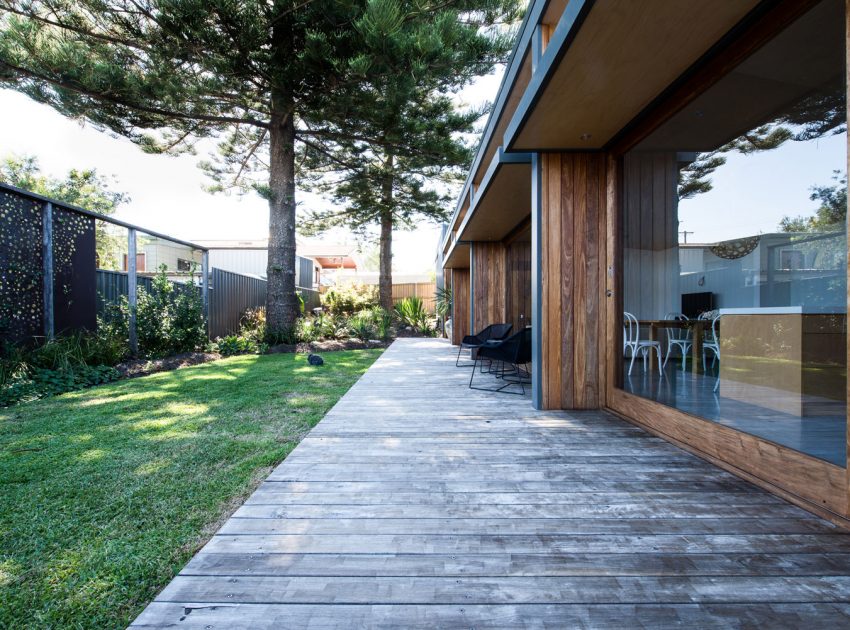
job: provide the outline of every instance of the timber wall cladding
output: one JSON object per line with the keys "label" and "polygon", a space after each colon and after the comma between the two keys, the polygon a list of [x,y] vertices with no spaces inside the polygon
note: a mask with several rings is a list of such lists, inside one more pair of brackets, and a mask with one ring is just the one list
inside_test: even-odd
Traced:
{"label": "timber wall cladding", "polygon": [[515,241],[506,247],[506,283],[505,290],[506,304],[505,313],[507,322],[512,324],[514,332],[521,330],[530,323],[531,313],[531,243],[527,241]]}
{"label": "timber wall cladding", "polygon": [[451,278],[453,301],[452,336],[452,343],[456,345],[462,341],[463,337],[470,334],[470,269],[452,269]]}
{"label": "timber wall cladding", "polygon": [[473,292],[473,322],[472,329],[476,332],[491,324],[506,322],[506,298],[505,294],[506,278],[506,246],[500,242],[474,242],[471,248],[471,272],[473,276],[472,286]]}
{"label": "timber wall cladding", "polygon": [[542,403],[545,409],[582,409],[597,408],[601,405],[600,360],[600,343],[604,336],[601,280],[604,276],[606,212],[606,157],[601,153],[586,154],[543,154],[541,162],[542,209],[541,216],[543,231],[541,247],[542,303],[541,312]]}

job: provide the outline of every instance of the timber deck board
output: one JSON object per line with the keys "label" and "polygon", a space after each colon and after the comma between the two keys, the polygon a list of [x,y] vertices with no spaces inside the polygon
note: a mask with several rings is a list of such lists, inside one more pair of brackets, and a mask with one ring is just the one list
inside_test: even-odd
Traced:
{"label": "timber deck board", "polygon": [[698,628],[850,626],[850,534],[604,412],[534,412],[528,398],[467,390],[469,368],[455,368],[452,348],[440,340],[397,340],[132,624],[138,628],[354,628],[691,627]]}

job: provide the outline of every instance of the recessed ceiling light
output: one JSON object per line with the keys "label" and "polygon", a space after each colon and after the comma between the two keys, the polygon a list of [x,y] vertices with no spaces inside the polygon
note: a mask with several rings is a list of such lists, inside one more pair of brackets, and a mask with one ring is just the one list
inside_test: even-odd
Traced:
{"label": "recessed ceiling light", "polygon": [[582,133],[579,140],[586,141],[590,140],[592,136],[591,135],[590,133]]}

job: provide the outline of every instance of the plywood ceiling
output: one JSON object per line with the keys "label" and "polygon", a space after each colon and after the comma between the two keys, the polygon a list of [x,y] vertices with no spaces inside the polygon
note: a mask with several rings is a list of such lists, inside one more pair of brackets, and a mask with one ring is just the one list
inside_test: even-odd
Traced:
{"label": "plywood ceiling", "polygon": [[560,149],[599,149],[606,143],[757,5],[757,0],[716,1],[696,0],[655,0],[649,3],[632,0],[597,0],[568,50],[557,66],[512,145],[511,150]]}
{"label": "plywood ceiling", "polygon": [[496,172],[487,189],[483,191],[481,199],[477,202],[473,213],[460,235],[461,239],[467,241],[497,241],[503,238],[526,217],[531,213],[531,166],[527,163],[503,163]]}

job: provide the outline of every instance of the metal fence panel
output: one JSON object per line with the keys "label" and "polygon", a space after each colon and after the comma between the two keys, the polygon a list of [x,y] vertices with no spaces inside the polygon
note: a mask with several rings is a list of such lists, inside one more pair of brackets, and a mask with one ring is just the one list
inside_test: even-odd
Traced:
{"label": "metal fence panel", "polygon": [[257,278],[213,268],[211,272],[209,320],[209,337],[214,338],[238,332],[240,319],[246,309],[266,306],[266,281]]}
{"label": "metal fence panel", "polygon": [[299,287],[298,289],[304,302],[304,310],[305,314],[309,314],[316,308],[321,307],[321,295],[319,291],[307,288]]}
{"label": "metal fence panel", "polygon": [[312,259],[296,256],[296,286],[300,288],[311,289],[314,285],[314,267]]}

